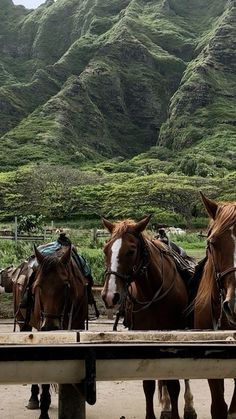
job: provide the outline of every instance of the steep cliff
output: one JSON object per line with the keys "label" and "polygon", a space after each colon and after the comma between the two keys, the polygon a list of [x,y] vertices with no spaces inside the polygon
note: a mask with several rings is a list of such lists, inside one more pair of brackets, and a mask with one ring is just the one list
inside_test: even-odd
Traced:
{"label": "steep cliff", "polygon": [[[201,142],[209,154],[219,153],[223,137],[231,153],[235,128],[235,111],[232,106],[235,98],[235,2],[223,0],[125,0],[66,0],[48,1],[35,10],[30,11],[20,6],[14,6],[11,0],[1,0],[0,77],[0,165],[5,171],[35,161],[47,161],[53,163],[66,163],[80,166],[91,160],[98,161],[107,157],[119,156],[130,157],[146,150],[157,143],[177,150],[197,154],[205,151],[198,152]],[[230,170],[230,156],[226,160]]]}

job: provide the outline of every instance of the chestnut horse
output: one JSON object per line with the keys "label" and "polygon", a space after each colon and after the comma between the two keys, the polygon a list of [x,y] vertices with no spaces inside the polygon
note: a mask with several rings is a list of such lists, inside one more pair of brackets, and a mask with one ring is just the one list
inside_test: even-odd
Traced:
{"label": "chestnut horse", "polygon": [[[77,264],[72,257],[72,253],[71,246],[63,246],[60,250],[48,256],[43,255],[35,246],[35,254],[37,261],[37,265],[30,279],[30,283],[32,299],[31,305],[24,308],[21,307],[22,297],[22,288],[17,282],[13,284],[13,291],[15,318],[18,323],[21,330],[30,330],[35,327],[38,331],[46,331],[66,329],[84,329],[88,310],[87,287],[86,281]],[[48,411],[51,401],[49,384],[43,384],[40,400],[40,408],[41,410],[40,419],[49,419]],[[39,390],[36,384],[32,386],[28,408],[38,408],[39,404],[38,397]]]}
{"label": "chestnut horse", "polygon": [[[207,242],[207,256],[194,306],[195,327],[198,329],[236,329],[236,202],[219,204],[211,200],[201,193],[204,206],[211,219],[209,227]],[[224,379],[208,379],[211,395],[211,415],[213,419],[217,419],[236,418],[236,391],[235,387],[229,410],[224,399]]]}
{"label": "chestnut horse", "polygon": [[[114,224],[103,218],[103,223],[112,235],[110,240],[106,244],[104,248],[106,263],[105,281],[102,293],[102,297],[107,308],[113,308],[124,304],[126,325],[133,330],[180,329],[185,327],[186,321],[184,312],[188,304],[188,295],[185,283],[178,271],[170,251],[166,245],[157,240],[151,240],[143,233],[150,219],[150,215],[138,222],[127,220]],[[162,412],[162,418],[180,419],[178,408],[178,400],[180,385],[178,380],[169,380],[165,382],[171,401],[171,412]],[[146,399],[146,419],[155,419],[153,400],[155,389],[155,380],[144,380],[143,387]],[[191,403],[185,412],[185,418],[196,418],[196,414]]]}

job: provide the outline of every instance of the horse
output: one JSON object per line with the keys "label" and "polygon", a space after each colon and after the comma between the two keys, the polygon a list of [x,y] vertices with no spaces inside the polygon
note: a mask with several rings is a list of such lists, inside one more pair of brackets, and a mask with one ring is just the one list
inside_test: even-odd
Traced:
{"label": "horse", "polygon": [[[46,256],[35,247],[35,256],[37,261],[37,265],[34,269],[28,281],[30,281],[30,301],[25,308],[22,305],[22,296],[26,289],[16,281],[13,284],[13,292],[15,320],[19,325],[21,331],[32,330],[33,327],[39,331],[45,331],[71,329],[84,329],[88,311],[87,281],[80,270],[72,255],[72,247],[71,246],[63,246],[58,251]],[[43,384],[40,399],[40,419],[49,419],[48,411],[51,401],[49,384]],[[38,401],[39,390],[38,385],[34,384],[31,389],[31,396],[27,408],[34,409],[39,407],[39,399]]]}
{"label": "horse", "polygon": [[[207,240],[206,258],[201,271],[200,279],[200,283],[194,304],[194,324],[196,329],[225,329],[227,330],[236,328],[236,202],[228,203],[218,203],[201,193],[201,197],[206,210],[210,218]],[[234,380],[235,384],[232,399],[230,405],[229,410],[224,398],[224,379],[208,379],[211,395],[211,417],[214,419],[236,418],[236,380]]]}
{"label": "horse", "polygon": [[[107,308],[115,308],[123,305],[125,309],[125,325],[131,330],[167,330],[184,328],[186,324],[185,311],[188,305],[188,294],[185,282],[178,271],[173,257],[169,248],[159,240],[150,240],[144,232],[150,220],[150,215],[137,222],[130,220],[124,220],[114,224],[103,217],[102,222],[111,234],[111,238],[104,247],[106,271],[104,285],[102,291],[102,298]],[[180,385],[178,380],[168,380],[160,384],[166,384],[171,402],[171,412],[162,412],[162,418],[180,419],[178,408],[178,401]],[[146,402],[146,419],[156,419],[153,401],[155,390],[155,380],[143,380],[143,386]],[[191,402],[185,408],[184,417],[190,419],[196,418],[196,413],[193,407],[191,394],[187,399]]]}

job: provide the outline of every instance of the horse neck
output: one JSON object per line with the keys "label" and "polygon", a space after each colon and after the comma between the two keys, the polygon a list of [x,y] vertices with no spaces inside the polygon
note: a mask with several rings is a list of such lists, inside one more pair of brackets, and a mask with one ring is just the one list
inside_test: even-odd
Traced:
{"label": "horse neck", "polygon": [[142,274],[142,277],[137,277],[136,283],[136,287],[139,293],[143,295],[152,297],[157,290],[161,287],[164,289],[169,286],[174,276],[174,270],[170,272],[167,272],[166,267],[165,251],[163,247],[155,244],[149,239],[144,239],[144,242],[146,250],[146,259],[144,265],[141,270]]}

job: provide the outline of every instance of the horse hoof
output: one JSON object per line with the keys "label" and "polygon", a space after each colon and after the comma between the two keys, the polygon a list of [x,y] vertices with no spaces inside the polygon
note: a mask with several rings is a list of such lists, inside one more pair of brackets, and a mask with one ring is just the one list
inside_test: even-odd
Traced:
{"label": "horse hoof", "polygon": [[27,406],[26,405],[27,409],[32,410],[40,409],[39,408],[39,401],[37,400],[31,399],[33,400],[29,400]]}
{"label": "horse hoof", "polygon": [[160,419],[171,419],[171,411],[162,411],[161,414]]}
{"label": "horse hoof", "polygon": [[190,412],[185,411],[184,414],[184,419],[196,419],[197,417],[197,415],[195,411],[188,411]]}

